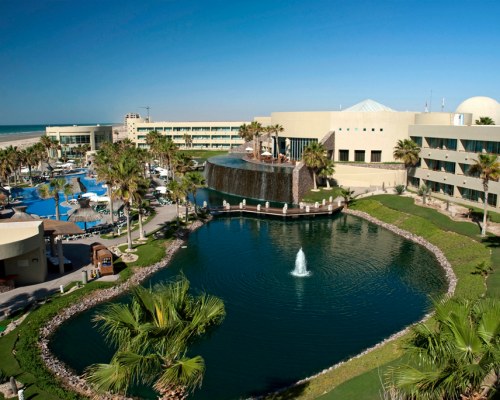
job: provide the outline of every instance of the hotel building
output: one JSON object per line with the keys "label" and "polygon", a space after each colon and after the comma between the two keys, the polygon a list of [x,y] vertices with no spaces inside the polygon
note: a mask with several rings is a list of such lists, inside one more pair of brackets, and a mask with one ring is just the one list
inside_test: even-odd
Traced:
{"label": "hotel building", "polygon": [[52,139],[58,141],[61,147],[58,151],[58,157],[62,157],[63,155],[69,158],[73,157],[77,155],[74,151],[74,148],[80,145],[88,145],[90,151],[94,151],[99,150],[103,142],[112,142],[112,126],[103,126],[99,125],[89,126],[80,126],[75,125],[71,126],[54,126],[46,128],[46,135]]}
{"label": "hotel building", "polygon": [[[480,152],[500,154],[500,126],[475,125],[475,121],[481,117],[491,117],[497,124],[500,120],[500,105],[496,100],[485,97],[473,97],[463,102],[455,112],[399,112],[372,100],[366,100],[341,111],[309,112],[274,112],[270,116],[253,118],[264,126],[281,125],[284,129],[277,139],[273,137],[264,142],[276,156],[281,152],[293,160],[301,160],[303,148],[314,141],[323,143],[335,164],[335,173],[333,177],[339,185],[354,187],[392,187],[399,184],[406,184],[406,170],[393,159],[394,148],[398,140],[412,138],[421,148],[419,165],[409,171],[409,185],[416,188],[425,183],[432,188],[433,195],[458,199],[467,204],[481,205],[484,197],[482,181],[479,177],[469,175],[468,170]],[[148,132],[155,130],[169,137],[181,148],[214,149],[230,149],[244,144],[238,133],[239,127],[249,121],[227,122],[139,122],[140,116],[135,116],[133,123],[127,124],[129,137],[140,147],[146,147],[145,138]],[[490,182],[489,204],[499,208],[500,182]]]}

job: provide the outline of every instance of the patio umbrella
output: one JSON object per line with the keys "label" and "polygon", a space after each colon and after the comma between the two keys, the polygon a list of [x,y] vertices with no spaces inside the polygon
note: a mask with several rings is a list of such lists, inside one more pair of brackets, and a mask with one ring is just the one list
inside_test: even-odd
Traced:
{"label": "patio umbrella", "polygon": [[29,221],[33,220],[38,219],[27,213],[26,212],[27,206],[16,206],[18,207],[13,207],[14,213],[11,217],[10,220],[21,221]]}
{"label": "patio umbrella", "polygon": [[271,156],[272,154],[270,152],[266,151],[262,153],[262,156]]}
{"label": "patio umbrella", "polygon": [[78,199],[80,207],[70,212],[68,219],[68,221],[73,222],[84,222],[84,226],[85,230],[87,229],[86,222],[93,222],[101,220],[102,216],[90,207],[90,198],[82,198]]}
{"label": "patio umbrella", "polygon": [[246,146],[245,151],[249,152],[253,151],[253,148],[251,147],[247,147]]}

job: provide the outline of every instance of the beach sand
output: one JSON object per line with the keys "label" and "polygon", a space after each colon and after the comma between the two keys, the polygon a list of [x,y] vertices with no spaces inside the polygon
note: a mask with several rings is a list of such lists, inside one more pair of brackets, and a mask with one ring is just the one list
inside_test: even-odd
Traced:
{"label": "beach sand", "polygon": [[0,148],[5,148],[11,145],[20,148],[24,148],[29,146],[38,142],[43,134],[41,131],[37,133],[29,134],[7,135],[0,135]]}

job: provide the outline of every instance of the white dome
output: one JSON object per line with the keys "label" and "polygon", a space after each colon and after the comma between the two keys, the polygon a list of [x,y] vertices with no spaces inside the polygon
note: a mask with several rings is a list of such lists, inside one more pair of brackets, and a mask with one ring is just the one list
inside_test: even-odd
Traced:
{"label": "white dome", "polygon": [[495,124],[500,125],[500,105],[494,98],[480,96],[476,96],[465,100],[457,107],[456,112],[459,113],[472,113],[472,118],[473,124],[481,117],[489,117],[493,120]]}

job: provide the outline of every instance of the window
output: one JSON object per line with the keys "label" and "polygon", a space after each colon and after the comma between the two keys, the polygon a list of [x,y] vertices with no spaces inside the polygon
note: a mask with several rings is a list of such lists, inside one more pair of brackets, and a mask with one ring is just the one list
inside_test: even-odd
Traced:
{"label": "window", "polygon": [[339,150],[339,161],[343,161],[345,162],[349,161],[349,150]]}
{"label": "window", "polygon": [[380,132],[383,132],[383,128],[380,128]]}
{"label": "window", "polygon": [[339,131],[342,131],[342,128],[338,128]]}
{"label": "window", "polygon": [[381,162],[381,155],[382,151],[378,150],[374,151],[373,149],[371,152],[371,162]]}
{"label": "window", "polygon": [[410,136],[410,139],[416,143],[419,147],[422,147],[422,137],[420,137]]}
{"label": "window", "polygon": [[363,130],[365,133],[367,129],[365,128],[363,128]]}
{"label": "window", "polygon": [[374,132],[375,130],[375,128],[372,128],[371,131]]}
{"label": "window", "polygon": [[355,150],[355,161],[358,162],[365,162],[365,151],[363,150]]}

